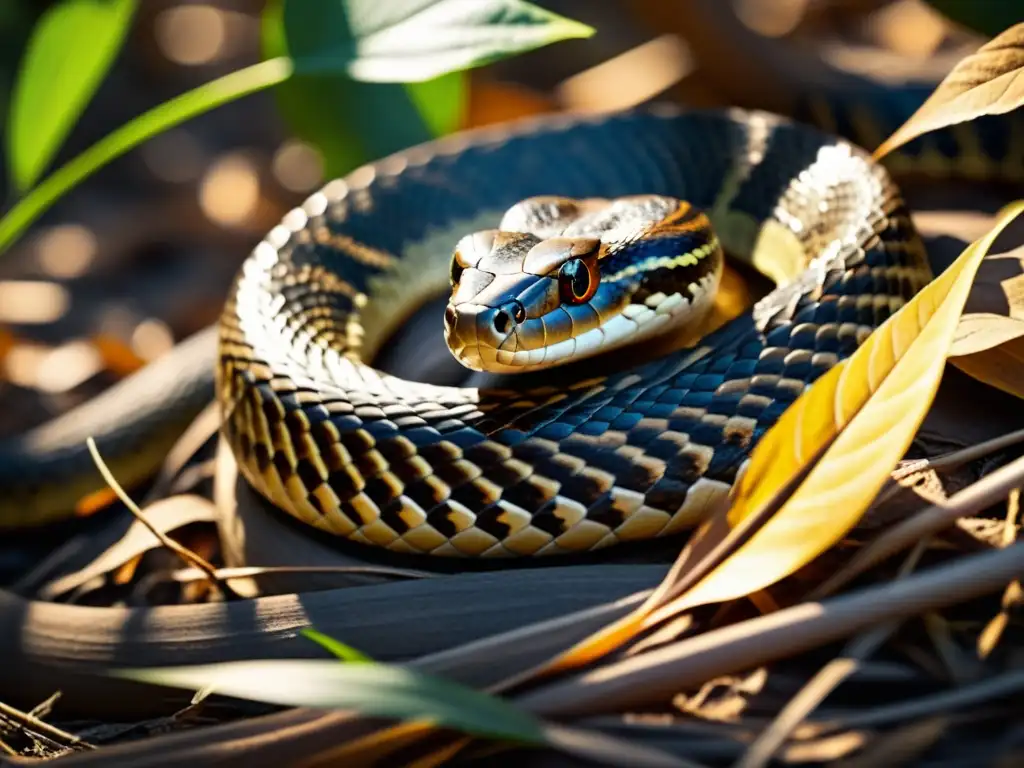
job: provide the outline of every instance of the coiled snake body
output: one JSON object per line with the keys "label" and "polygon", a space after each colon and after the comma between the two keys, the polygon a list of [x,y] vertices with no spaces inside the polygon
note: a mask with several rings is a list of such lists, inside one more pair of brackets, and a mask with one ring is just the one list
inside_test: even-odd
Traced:
{"label": "coiled snake body", "polygon": [[[761,113],[681,111],[655,108],[597,119],[546,119],[495,133],[481,131],[436,144],[429,155],[413,149],[328,186],[286,217],[247,259],[229,296],[221,323],[217,387],[227,435],[246,479],[273,503],[312,526],[356,541],[405,553],[481,557],[548,555],[667,535],[690,528],[726,492],[756,440],[815,378],[849,353],[931,278],[921,244],[887,172],[850,144]],[[425,298],[455,284],[446,319],[449,345],[469,366],[511,371],[587,356],[698,319],[713,297],[723,250],[775,279],[779,286],[746,313],[693,345],[648,363],[594,378],[508,390],[484,390],[426,385],[385,375],[366,364],[390,333]]]}

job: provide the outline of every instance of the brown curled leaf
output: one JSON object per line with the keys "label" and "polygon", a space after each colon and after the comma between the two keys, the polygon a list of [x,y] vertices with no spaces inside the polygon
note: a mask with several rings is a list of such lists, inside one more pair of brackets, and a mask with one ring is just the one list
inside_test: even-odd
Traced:
{"label": "brown curled leaf", "polygon": [[874,157],[879,159],[922,134],[983,116],[1009,113],[1024,103],[1024,23],[1018,23],[984,45],[978,51],[959,62],[928,99],[909,119],[875,150]]}
{"label": "brown curled leaf", "polygon": [[952,363],[975,379],[1024,399],[1024,246],[1007,253],[987,257],[980,267],[949,353]]}

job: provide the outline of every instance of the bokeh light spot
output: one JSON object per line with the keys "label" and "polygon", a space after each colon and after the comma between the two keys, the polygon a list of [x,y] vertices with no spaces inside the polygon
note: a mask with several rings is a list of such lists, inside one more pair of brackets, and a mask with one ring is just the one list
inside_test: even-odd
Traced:
{"label": "bokeh light spot", "polygon": [[74,341],[52,350],[43,357],[36,371],[36,387],[44,392],[55,393],[66,392],[81,384],[102,369],[102,359],[95,347],[87,341]]}
{"label": "bokeh light spot", "polygon": [[155,20],[154,34],[158,45],[168,59],[183,65],[198,65],[207,64],[217,59],[221,54],[227,38],[224,14],[217,8],[207,5],[185,5],[168,9],[160,13]]}
{"label": "bokeh light spot", "polygon": [[69,292],[62,286],[56,283],[45,281],[19,280],[0,281],[0,322],[12,324],[38,324],[54,322],[65,314],[70,304]]}
{"label": "bokeh light spot", "polygon": [[223,225],[237,225],[242,223],[255,212],[259,199],[260,189],[258,172],[253,162],[242,154],[232,154],[221,157],[209,168],[200,185],[199,199],[202,210],[212,220]]}
{"label": "bokeh light spot", "polygon": [[162,321],[151,318],[139,324],[132,333],[131,342],[132,349],[136,355],[146,360],[153,360],[170,350],[174,345],[174,337],[169,327]]}
{"label": "bokeh light spot", "polygon": [[92,231],[85,227],[77,224],[68,224],[53,227],[42,234],[37,241],[37,258],[40,268],[48,275],[58,278],[72,278],[80,276],[87,271],[94,260],[98,250],[98,243]]}
{"label": "bokeh light spot", "polygon": [[320,152],[316,148],[299,141],[292,140],[284,142],[275,154],[272,165],[274,175],[284,188],[296,192],[306,192],[312,190],[321,183],[323,176],[323,164]]}

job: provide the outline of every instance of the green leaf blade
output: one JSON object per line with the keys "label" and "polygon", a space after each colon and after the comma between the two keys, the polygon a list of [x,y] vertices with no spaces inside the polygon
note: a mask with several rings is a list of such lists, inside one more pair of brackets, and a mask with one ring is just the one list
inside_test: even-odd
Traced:
{"label": "green leaf blade", "polygon": [[1024,14],[1019,3],[1011,1],[987,0],[925,0],[928,4],[948,19],[967,28],[988,36],[994,37],[1020,21]]}
{"label": "green leaf blade", "polygon": [[112,676],[190,690],[209,689],[219,694],[285,706],[299,706],[351,710],[367,715],[405,720],[419,720],[460,730],[468,734],[536,745],[546,743],[543,727],[535,718],[501,699],[403,667],[373,663],[357,664],[339,664],[334,661],[302,660],[266,660],[233,662],[201,666],[114,670]]}
{"label": "green leaf blade", "polygon": [[284,0],[283,17],[286,43],[299,71],[312,73],[335,72],[366,82],[412,83],[430,80],[449,73],[483,65],[562,40],[591,37],[593,28],[521,0],[390,0],[386,3],[370,0]]}
{"label": "green leaf blade", "polygon": [[152,137],[189,119],[244,96],[284,82],[292,76],[293,68],[290,59],[278,58],[260,62],[207,83],[159,105],[112,132],[45,178],[39,185],[33,188],[0,219],[0,254],[8,247],[43,213],[65,193],[103,166]]}
{"label": "green leaf blade", "polygon": [[561,40],[592,36],[591,28],[521,0],[273,0],[264,8],[263,43],[265,56],[290,56],[295,63],[296,77],[277,91],[278,103],[293,132],[319,148],[327,177],[343,175],[357,166],[457,129],[465,112],[467,83],[464,70]]}
{"label": "green leaf blade", "polygon": [[29,42],[13,92],[8,128],[8,155],[14,187],[21,193],[34,185],[60,148],[74,124],[96,91],[116,57],[128,32],[138,0],[65,0],[53,7],[40,19]]}
{"label": "green leaf blade", "polygon": [[372,658],[354,648],[343,643],[323,633],[309,628],[300,631],[302,635],[319,645],[331,653],[341,661],[353,663],[360,663],[373,662]]}
{"label": "green leaf blade", "polygon": [[[325,177],[339,177],[370,161],[448,133],[459,128],[466,101],[466,81],[463,73],[452,73],[419,83],[366,83],[351,79],[344,65],[324,56],[321,52],[343,40],[354,46],[355,36],[342,3],[336,0],[290,3],[285,0],[273,0],[266,5],[262,21],[263,52],[266,57],[289,55],[305,57],[307,61],[290,81],[275,90],[275,98],[289,128],[298,137],[316,146],[323,159]],[[378,4],[386,17],[359,21],[359,30],[391,23],[391,14],[403,4]],[[356,8],[365,14],[365,3],[348,3]],[[319,66],[309,66],[310,59],[320,61]]]}

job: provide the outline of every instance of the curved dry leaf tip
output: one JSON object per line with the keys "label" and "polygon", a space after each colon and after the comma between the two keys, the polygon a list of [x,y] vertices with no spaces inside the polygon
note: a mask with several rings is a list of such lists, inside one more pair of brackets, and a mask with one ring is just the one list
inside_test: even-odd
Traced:
{"label": "curved dry leaf tip", "polygon": [[[948,353],[951,362],[958,368],[977,380],[1016,397],[1024,398],[1024,246],[986,259],[979,269],[967,303],[969,310],[961,317],[954,340]],[[1012,215],[1014,203],[1000,210],[998,217]]]}
{"label": "curved dry leaf tip", "polygon": [[[910,443],[930,407],[942,375],[945,359],[976,270],[995,237],[1024,207],[1024,203],[1009,209],[990,233],[966,249],[958,260],[873,333],[843,366],[836,366],[805,392],[756,448],[727,517],[731,526],[757,513],[791,478],[775,468],[801,466],[795,449],[811,435],[825,450],[790,497],[745,543],[692,589],[671,604],[674,613],[703,604],[741,597],[783,579],[835,544],[857,523]],[[804,437],[786,432],[800,427]],[[779,447],[791,446],[788,457]]]}
{"label": "curved dry leaf tip", "polygon": [[1008,29],[959,62],[918,110],[873,152],[875,159],[880,159],[902,145],[928,132],[983,116],[1007,113],[1024,104],[1024,22]]}
{"label": "curved dry leaf tip", "polygon": [[537,671],[536,677],[541,677],[586,665],[604,656],[629,642],[642,630],[647,612],[646,603],[632,612],[602,628],[552,659]]}

